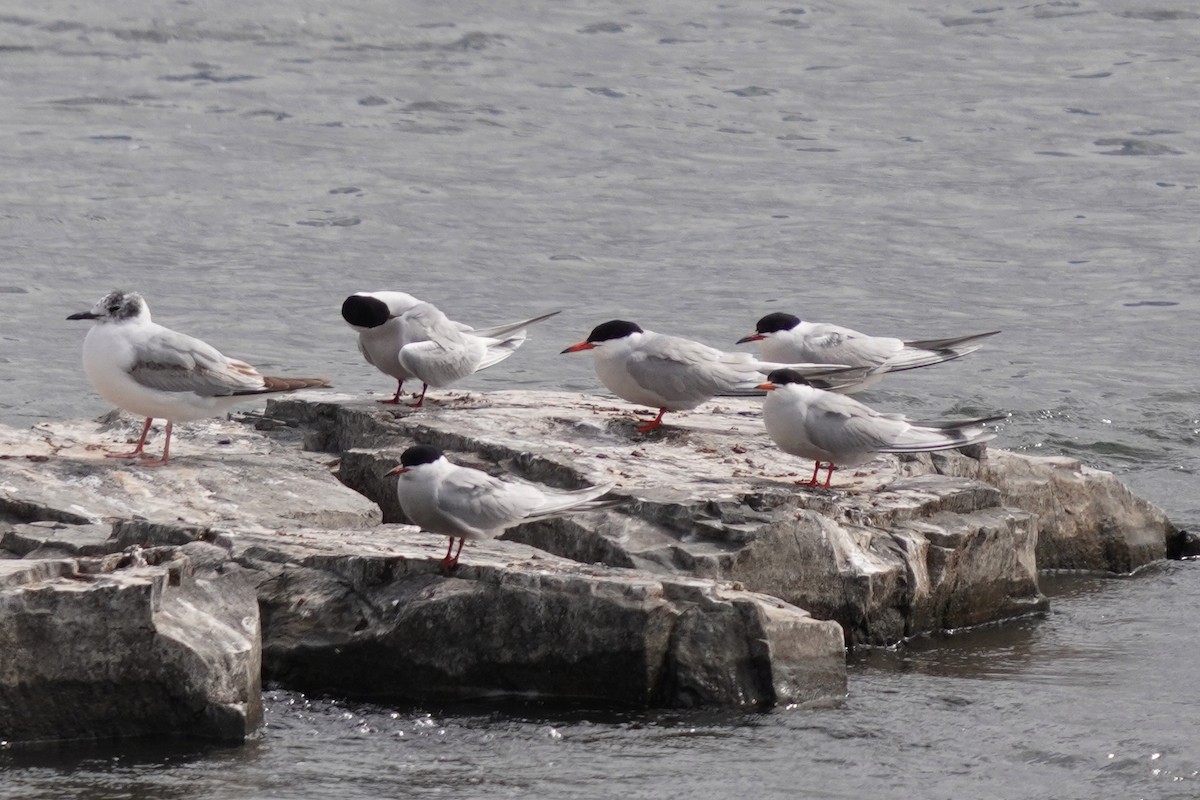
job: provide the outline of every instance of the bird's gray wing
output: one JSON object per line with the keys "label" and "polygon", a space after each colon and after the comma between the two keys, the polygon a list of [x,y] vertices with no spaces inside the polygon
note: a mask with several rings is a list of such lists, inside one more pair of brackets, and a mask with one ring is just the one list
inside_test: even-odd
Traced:
{"label": "bird's gray wing", "polygon": [[827,363],[836,363],[856,367],[873,367],[881,365],[891,356],[903,349],[903,343],[898,339],[883,337],[872,337],[855,331],[834,326],[823,326],[806,339],[807,348],[810,352],[804,357],[811,360]]}
{"label": "bird's gray wing", "polygon": [[485,354],[486,348],[483,340],[461,330],[439,310],[430,304],[422,303],[406,312],[400,319],[403,326],[405,342],[398,355],[401,366],[428,385],[439,387],[446,386],[476,371]]}
{"label": "bird's gray wing", "polygon": [[263,378],[255,368],[244,362],[226,357],[214,348],[199,339],[161,327],[150,336],[134,345],[134,361],[128,372],[134,380],[145,387],[172,392],[191,392],[201,396],[221,396],[258,391],[264,388]]}
{"label": "bird's gray wing", "polygon": [[532,325],[558,315],[562,312],[558,310],[517,322],[506,323],[486,328],[474,330],[475,335],[485,338],[506,339],[518,337],[525,339],[525,329]]}
{"label": "bird's gray wing", "polygon": [[904,341],[904,345],[911,348],[929,350],[959,350],[966,346],[971,345],[983,339],[999,334],[1001,331],[997,330],[980,333],[936,339]]}
{"label": "bird's gray wing", "polygon": [[843,395],[828,394],[810,408],[806,426],[806,432],[810,441],[819,448],[831,453],[853,453],[885,450],[910,424],[901,416],[880,414],[867,406]]}
{"label": "bird's gray wing", "polygon": [[627,363],[627,370],[636,382],[669,401],[686,401],[713,396],[738,387],[738,371],[720,363],[721,352],[700,343],[673,337],[660,337],[652,350],[632,354]]}
{"label": "bird's gray wing", "polygon": [[463,468],[455,471],[444,480],[438,493],[437,506],[446,514],[482,532],[490,532],[510,526],[520,521],[543,501],[541,493],[530,485],[503,481],[478,470]]}
{"label": "bird's gray wing", "polygon": [[426,384],[436,387],[447,386],[475,372],[484,354],[484,347],[479,340],[457,343],[445,343],[431,340],[406,345],[399,352],[400,365]]}

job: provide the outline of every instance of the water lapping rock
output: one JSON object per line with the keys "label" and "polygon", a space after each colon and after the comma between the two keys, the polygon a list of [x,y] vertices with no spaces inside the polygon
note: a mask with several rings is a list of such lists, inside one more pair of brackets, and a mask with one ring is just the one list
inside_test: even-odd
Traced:
{"label": "water lapping rock", "polygon": [[[1047,608],[1036,579],[1040,568],[1074,568],[1126,572],[1163,556],[1178,534],[1160,511],[1131,494],[1111,476],[1065,459],[1036,458],[997,450],[879,459],[856,471],[836,472],[832,491],[796,487],[812,464],[778,452],[764,434],[756,401],[728,400],[683,415],[658,434],[638,435],[627,404],[550,392],[502,392],[485,395],[445,393],[420,412],[337,397],[274,400],[264,414],[180,428],[171,467],[154,470],[104,458],[102,449],[137,426],[121,418],[40,425],[30,431],[0,430],[0,653],[20,652],[0,665],[0,735],[14,739],[106,736],[165,730],[236,739],[257,724],[258,643],[265,677],[291,687],[356,696],[431,701],[511,696],[676,706],[718,704],[747,707],[838,702],[845,692],[844,643],[893,643],[921,633],[998,621]],[[386,472],[414,441],[438,446],[455,461],[567,488],[611,480],[630,503],[619,509],[515,527],[501,541],[467,544],[460,567],[448,578],[438,568],[446,540],[407,526]],[[131,678],[155,671],[188,688],[140,692],[141,711],[122,723],[110,711],[129,701]],[[40,701],[55,709],[54,693],[97,708],[93,716],[44,715],[37,725],[22,723]],[[66,646],[51,660],[21,632],[46,625],[46,642],[86,642],[86,653]],[[53,663],[59,684],[36,671]]]}

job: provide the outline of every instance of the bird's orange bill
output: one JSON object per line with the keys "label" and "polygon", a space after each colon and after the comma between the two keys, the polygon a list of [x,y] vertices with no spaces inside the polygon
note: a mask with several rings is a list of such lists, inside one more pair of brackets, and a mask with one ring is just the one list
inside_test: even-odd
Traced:
{"label": "bird's orange bill", "polygon": [[385,477],[388,476],[402,474],[408,472],[408,467],[402,465],[398,465],[398,466],[385,473]]}
{"label": "bird's orange bill", "polygon": [[768,381],[761,384],[756,387],[756,389],[769,391],[777,388],[777,384]]}
{"label": "bird's orange bill", "polygon": [[570,346],[561,351],[560,354],[579,352],[596,348],[596,345],[587,341],[583,341],[578,343],[577,343]]}
{"label": "bird's orange bill", "polygon": [[736,344],[741,344],[758,341],[765,338],[764,334],[756,333],[740,338],[742,339],[737,340]]}

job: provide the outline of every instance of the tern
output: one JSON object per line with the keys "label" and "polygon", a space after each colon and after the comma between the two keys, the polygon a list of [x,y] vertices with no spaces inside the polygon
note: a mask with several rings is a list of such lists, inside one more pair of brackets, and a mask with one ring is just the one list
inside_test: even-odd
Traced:
{"label": "tern", "polygon": [[787,366],[810,376],[817,383],[828,385],[861,378],[865,370],[853,370],[841,365],[797,363],[765,363],[744,352],[724,352],[695,341],[645,330],[635,323],[623,320],[611,320],[595,327],[586,339],[563,349],[562,354],[592,350],[596,374],[604,385],[616,395],[630,402],[659,409],[657,418],[636,428],[643,433],[659,429],[665,412],[693,409],[715,396],[760,395],[759,384],[770,371]]}
{"label": "tern", "polygon": [[881,413],[852,398],[812,386],[807,378],[795,370],[781,369],[771,372],[760,387],[768,392],[764,405],[764,422],[768,435],[782,451],[816,461],[808,486],[818,486],[817,476],[823,462],[828,466],[824,487],[828,489],[834,468],[858,465],[881,453],[911,453],[960,448],[994,439],[996,432],[984,428],[986,424],[1005,419],[1007,414],[974,419],[933,422],[913,422],[900,415]]}
{"label": "tern", "polygon": [[[127,453],[108,453],[108,457],[141,459],[142,466],[167,465],[173,423],[222,415],[233,406],[265,394],[329,386],[324,378],[290,378],[262,376],[252,365],[226,356],[205,342],[153,322],[148,306],[140,294],[114,290],[97,302],[90,311],[70,315],[67,320],[93,320],[97,323],[88,331],[83,344],[83,367],[90,383],[105,400],[122,409],[146,418],[136,449]],[[144,446],[153,418],[167,419],[166,436],[161,459],[147,459]]]}
{"label": "tern", "polygon": [[447,573],[457,565],[465,540],[493,539],[506,529],[522,523],[609,508],[628,502],[623,498],[603,498],[613,487],[612,483],[571,491],[553,489],[521,481],[499,479],[479,470],[453,464],[436,448],[425,445],[414,445],[402,453],[399,465],[385,475],[398,475],[397,490],[399,502],[408,519],[423,530],[449,536],[450,542],[441,567]]}
{"label": "tern", "polygon": [[344,320],[359,333],[358,347],[366,362],[398,381],[394,397],[379,402],[399,405],[404,381],[413,378],[423,380],[423,389],[414,407],[421,407],[429,386],[440,387],[498,363],[514,353],[525,341],[528,327],[556,315],[558,311],[520,321],[477,330],[450,319],[434,306],[406,293],[390,291],[356,293],[344,299],[341,311]]}
{"label": "tern", "polygon": [[794,362],[834,363],[867,368],[868,372],[863,380],[833,388],[844,393],[856,392],[878,383],[886,373],[928,366],[959,358],[979,349],[981,340],[1001,333],[995,331],[938,339],[904,341],[897,338],[873,336],[832,324],[802,321],[792,314],[776,312],[758,319],[754,333],[739,339],[737,344],[758,342],[760,356],[770,361],[787,363]]}

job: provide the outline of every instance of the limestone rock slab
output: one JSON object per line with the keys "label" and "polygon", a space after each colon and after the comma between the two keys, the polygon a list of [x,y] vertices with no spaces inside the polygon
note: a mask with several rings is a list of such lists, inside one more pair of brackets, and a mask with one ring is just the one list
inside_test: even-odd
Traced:
{"label": "limestone rock slab", "polygon": [[101,423],[85,420],[39,424],[29,431],[0,428],[0,519],[15,522],[59,522],[75,525],[105,523],[115,519],[139,518],[209,526],[248,521],[268,528],[368,526],[380,521],[378,508],[331,477],[328,455],[302,451],[294,440],[277,440],[261,435],[246,425],[224,420],[200,421],[179,426],[174,435],[173,459],[167,468],[142,467],[133,462],[105,457],[105,452],[129,448],[125,441],[138,435],[141,423],[125,415],[110,415]]}
{"label": "limestone rock slab", "polygon": [[737,582],[843,624],[851,643],[889,644],[917,634],[990,622],[1045,609],[1046,603],[1037,585],[1036,522],[1031,513],[1004,503],[1001,491],[978,480],[934,474],[928,462],[881,459],[851,474],[838,473],[838,488],[828,492],[795,485],[812,471],[809,463],[779,452],[765,435],[756,401],[726,400],[708,411],[683,414],[660,434],[645,436],[633,432],[632,407],[617,402],[598,404],[568,393],[500,392],[484,396],[452,395],[426,410],[382,409],[376,404],[318,404],[288,400],[270,404],[266,414],[322,431],[317,437],[342,450],[338,477],[380,504],[385,521],[404,522],[392,479],[383,477],[405,447],[417,441],[444,449],[459,463],[514,472],[527,478],[569,488],[610,480],[632,500],[627,507],[597,518],[553,520],[513,528],[505,536],[578,561]]}
{"label": "limestone rock slab", "polygon": [[199,544],[97,558],[0,560],[0,738],[12,742],[110,738],[153,735],[185,735],[239,742],[261,722],[261,651],[257,602],[248,576],[208,545]]}
{"label": "limestone rock slab", "polygon": [[721,705],[754,708],[781,704],[826,705],[840,702],[847,689],[841,628],[774,598],[706,580],[664,577],[636,571],[582,565],[511,542],[468,543],[460,568],[448,579],[441,574],[442,538],[418,533],[412,526],[384,525],[370,531],[305,531],[289,534],[225,532],[214,538],[242,567],[256,573],[263,618],[266,677],[295,688],[361,697],[439,701],[511,696],[649,706]]}

